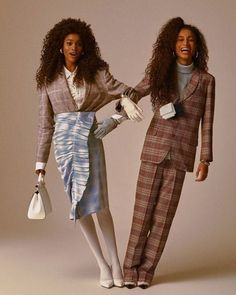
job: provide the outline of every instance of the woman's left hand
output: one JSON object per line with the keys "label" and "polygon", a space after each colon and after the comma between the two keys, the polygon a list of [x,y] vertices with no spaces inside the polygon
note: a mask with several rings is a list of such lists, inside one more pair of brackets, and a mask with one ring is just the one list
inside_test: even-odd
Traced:
{"label": "woman's left hand", "polygon": [[110,117],[110,118],[105,119],[103,122],[98,123],[98,127],[97,128],[94,132],[96,138],[101,139],[110,132],[117,127],[118,124],[115,119],[114,119]]}
{"label": "woman's left hand", "polygon": [[197,169],[196,173],[196,177],[195,181],[199,181],[197,182],[203,181],[207,178],[208,172],[208,165],[204,164],[205,163],[200,162]]}

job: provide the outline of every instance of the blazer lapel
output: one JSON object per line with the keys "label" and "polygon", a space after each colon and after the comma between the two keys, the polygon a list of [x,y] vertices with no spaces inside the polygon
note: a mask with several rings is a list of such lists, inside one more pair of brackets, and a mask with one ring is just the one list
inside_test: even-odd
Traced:
{"label": "blazer lapel", "polygon": [[198,70],[194,70],[193,73],[193,74],[185,89],[183,97],[183,100],[186,100],[187,99],[193,94],[197,87],[200,79],[200,74]]}
{"label": "blazer lapel", "polygon": [[85,93],[85,95],[84,102],[88,101],[87,100],[87,96],[88,98],[91,88],[91,83],[87,83],[84,79]]}

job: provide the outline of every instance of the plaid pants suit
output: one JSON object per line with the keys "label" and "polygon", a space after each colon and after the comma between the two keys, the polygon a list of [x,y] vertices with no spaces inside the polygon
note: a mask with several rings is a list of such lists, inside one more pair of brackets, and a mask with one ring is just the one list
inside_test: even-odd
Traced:
{"label": "plaid pants suit", "polygon": [[[185,89],[182,105],[183,109],[183,115],[175,118],[166,120],[161,118],[159,112],[160,106],[157,106],[147,132],[141,156],[141,165],[138,178],[132,225],[126,254],[124,264],[124,273],[125,281],[130,282],[146,282],[150,284],[153,278],[154,272],[163,251],[169,232],[178,204],[186,171],[191,172],[193,171],[197,145],[198,145],[198,132],[201,121],[201,149],[200,160],[213,161],[212,150],[212,131],[214,110],[215,90],[215,80],[213,76],[208,73],[194,70],[192,77]],[[138,100],[150,93],[149,81],[146,76],[135,88],[138,95]],[[169,161],[166,156],[169,152],[172,157]]]}

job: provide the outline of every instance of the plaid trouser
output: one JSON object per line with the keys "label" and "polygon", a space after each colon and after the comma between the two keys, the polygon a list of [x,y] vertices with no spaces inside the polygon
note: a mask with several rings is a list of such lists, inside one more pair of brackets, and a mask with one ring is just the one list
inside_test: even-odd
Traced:
{"label": "plaid trouser", "polygon": [[139,173],[132,225],[128,246],[124,263],[124,277],[125,281],[130,282],[144,281],[150,284],[154,274],[155,269],[159,261],[165,245],[169,232],[178,204],[185,176],[185,171],[178,170],[173,168],[170,160],[164,160],[161,164],[157,164],[149,162],[142,162]]}

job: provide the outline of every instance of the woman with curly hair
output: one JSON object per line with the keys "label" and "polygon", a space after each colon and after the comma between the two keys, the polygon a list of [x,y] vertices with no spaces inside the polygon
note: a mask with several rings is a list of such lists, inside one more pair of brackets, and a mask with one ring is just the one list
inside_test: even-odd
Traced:
{"label": "woman with curly hair", "polygon": [[[122,273],[118,257],[112,217],[109,208],[107,192],[106,169],[102,142],[100,138],[101,128],[105,126],[109,132],[115,128],[119,122],[116,116],[106,119],[98,126],[95,115],[96,111],[113,100],[120,98],[122,93],[131,93],[132,89],[113,78],[108,69],[108,65],[101,57],[99,48],[89,25],[79,19],[68,18],[59,22],[48,32],[44,40],[41,56],[41,63],[36,76],[37,85],[40,95],[39,121],[37,153],[36,173],[45,175],[45,168],[49,155],[52,139],[54,143],[55,156],[61,176],[64,182],[64,188],[71,202],[70,219],[75,220],[79,219],[80,226],[94,254],[100,269],[100,285],[104,287],[109,288],[113,286],[122,287],[123,283]],[[111,266],[109,266],[104,257],[100,245],[92,216],[94,212],[95,212],[109,252]],[[141,113],[134,103],[124,98],[124,106],[131,119],[139,119]]]}
{"label": "woman with curly hair", "polygon": [[198,136],[199,125],[201,121],[201,145],[200,160],[196,173],[196,181],[202,181],[206,179],[210,163],[213,159],[212,152],[212,136],[215,94],[215,78],[207,72],[208,51],[204,37],[200,31],[194,26],[185,24],[181,17],[170,19],[163,27],[153,47],[153,54],[147,67],[144,79],[135,87],[138,97],[136,103],[143,97],[150,94],[154,114],[147,132],[141,156],[141,165],[138,179],[132,226],[124,264],[124,275],[125,285],[130,289],[137,285],[142,288],[146,288],[151,284],[155,270],[164,248],[179,200],[186,172],[193,172]]}

